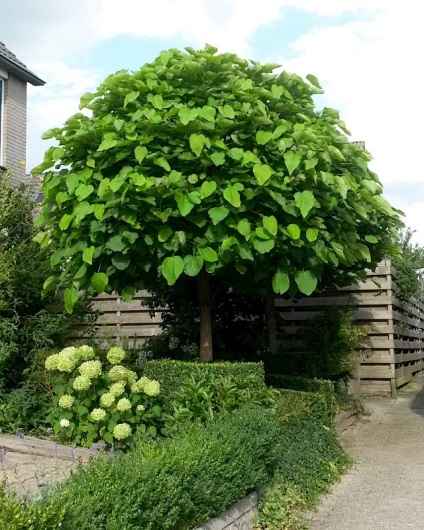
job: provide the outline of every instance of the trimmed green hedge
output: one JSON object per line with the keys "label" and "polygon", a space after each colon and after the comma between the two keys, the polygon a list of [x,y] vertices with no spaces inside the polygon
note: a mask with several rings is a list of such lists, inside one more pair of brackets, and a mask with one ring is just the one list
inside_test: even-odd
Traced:
{"label": "trimmed green hedge", "polygon": [[336,399],[334,383],[330,380],[316,379],[311,379],[302,377],[274,374],[266,374],[265,377],[266,383],[274,388],[294,390],[305,392],[312,392],[317,393],[323,396],[327,404],[328,416],[333,419],[334,419],[336,412]]}
{"label": "trimmed green hedge", "polygon": [[187,362],[174,360],[153,360],[145,363],[143,374],[149,378],[158,380],[161,385],[161,397],[165,410],[170,411],[170,403],[172,394],[176,391],[180,389],[182,382],[192,373],[193,367],[201,368],[205,373],[217,376],[227,376],[231,375],[235,377],[245,376],[249,376],[251,380],[249,384],[252,390],[261,389],[265,386],[265,375],[263,363],[243,362],[232,363],[228,362],[204,363]]}
{"label": "trimmed green hedge", "polygon": [[329,414],[327,403],[323,395],[313,392],[304,392],[293,390],[286,390],[282,389],[279,394],[275,396],[275,406],[278,414],[281,418],[289,420],[308,417],[315,419],[321,422],[325,425],[331,426],[333,419]]}
{"label": "trimmed green hedge", "polygon": [[177,437],[141,444],[136,449],[124,454],[116,454],[111,458],[96,458],[86,467],[81,469],[43,501],[47,507],[64,506],[65,512],[62,530],[190,530],[227,509],[230,505],[250,492],[269,483],[281,457],[280,446],[283,424],[272,410],[245,407],[233,413],[221,416],[218,420],[203,427],[194,426]]}

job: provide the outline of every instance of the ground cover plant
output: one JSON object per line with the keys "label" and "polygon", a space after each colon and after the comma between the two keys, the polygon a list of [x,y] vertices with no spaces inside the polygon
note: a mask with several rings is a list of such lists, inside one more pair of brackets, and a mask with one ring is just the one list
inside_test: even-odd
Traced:
{"label": "ground cover plant", "polygon": [[376,175],[368,169],[369,153],[349,142],[338,112],[329,108],[317,111],[312,97],[323,91],[312,74],[305,81],[293,73],[273,73],[277,65],[245,61],[232,53],[218,54],[215,47],[208,46],[203,50],[164,50],[157,59],[131,74],[123,70],[107,78],[94,93],[81,97],[81,109],[89,109],[91,116],[80,113],[69,118],[63,127],[48,130],[43,137],[56,139],[58,146],[50,148],[34,173],[44,173],[43,190],[45,199],[38,222],[44,226],[36,239],[49,254],[53,273],[45,282],[45,292],[63,286],[65,307],[71,313],[81,291],[95,292],[117,291],[128,301],[140,287],[154,290],[159,280],[172,286],[182,277],[193,278],[192,288],[198,293],[198,312],[200,319],[200,359],[210,361],[213,356],[210,275],[222,276],[245,291],[261,292],[269,301],[271,294],[308,295],[326,286],[350,283],[367,268],[375,266],[390,249],[400,223],[398,215],[382,196],[382,188]]}

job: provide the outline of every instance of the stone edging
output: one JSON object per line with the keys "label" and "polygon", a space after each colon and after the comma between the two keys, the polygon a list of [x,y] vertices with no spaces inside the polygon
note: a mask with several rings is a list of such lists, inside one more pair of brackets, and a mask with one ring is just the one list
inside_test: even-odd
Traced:
{"label": "stone edging", "polygon": [[253,519],[257,512],[259,497],[257,492],[254,492],[234,504],[227,510],[219,516],[210,520],[195,530],[251,530],[253,527]]}

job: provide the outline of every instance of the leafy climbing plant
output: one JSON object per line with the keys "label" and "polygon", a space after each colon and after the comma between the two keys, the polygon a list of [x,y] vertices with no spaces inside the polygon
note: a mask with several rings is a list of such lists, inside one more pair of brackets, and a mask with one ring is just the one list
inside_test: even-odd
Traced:
{"label": "leafy climbing plant", "polygon": [[384,200],[378,177],[368,169],[369,153],[348,142],[346,128],[335,109],[316,110],[312,96],[323,92],[315,76],[309,75],[306,82],[293,73],[272,73],[278,65],[246,61],[230,53],[218,54],[216,48],[207,45],[204,50],[165,50],[151,63],[134,72],[120,71],[106,79],[95,92],[82,95],[80,108],[91,110],[91,116],[80,113],[69,118],[63,127],[48,130],[43,137],[57,140],[58,146],[48,148],[43,162],[33,171],[37,174],[44,172],[44,205],[38,222],[45,227],[36,240],[49,250],[53,273],[44,284],[45,292],[63,285],[65,306],[70,313],[81,289],[99,293],[109,289],[120,292],[124,300],[130,300],[138,288],[149,288],[162,277],[171,286],[183,275],[197,278],[200,304],[201,358],[210,361],[212,354],[208,276],[216,274],[242,283],[246,290],[265,289],[280,294],[311,294],[325,285],[348,283],[366,267],[375,265],[387,250],[400,222],[397,212]]}

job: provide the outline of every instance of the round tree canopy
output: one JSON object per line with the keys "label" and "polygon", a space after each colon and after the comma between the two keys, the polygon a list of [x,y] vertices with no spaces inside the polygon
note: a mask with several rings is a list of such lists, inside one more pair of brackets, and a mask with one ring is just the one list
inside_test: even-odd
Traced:
{"label": "round tree canopy", "polygon": [[162,275],[171,286],[181,275],[196,276],[203,270],[210,274],[221,274],[245,283],[248,290],[255,282],[280,294],[310,294],[324,285],[348,283],[366,267],[375,265],[384,255],[400,223],[398,215],[382,196],[382,188],[377,176],[368,169],[369,153],[349,142],[345,126],[334,109],[316,110],[312,96],[323,92],[316,78],[310,74],[305,82],[299,76],[285,72],[273,74],[278,65],[249,62],[229,53],[218,55],[216,49],[208,45],[203,51],[163,51],[156,60],[135,72],[120,71],[108,77],[95,92],[82,95],[80,108],[92,112],[72,116],[63,127],[47,131],[43,138],[55,138],[59,145],[49,149],[35,174],[45,173],[43,189],[45,198],[38,222],[44,227],[36,239],[51,250],[51,263],[54,274],[46,280],[45,291],[64,285],[66,307],[71,312],[79,290],[116,290],[128,301],[138,288],[148,287]]}

